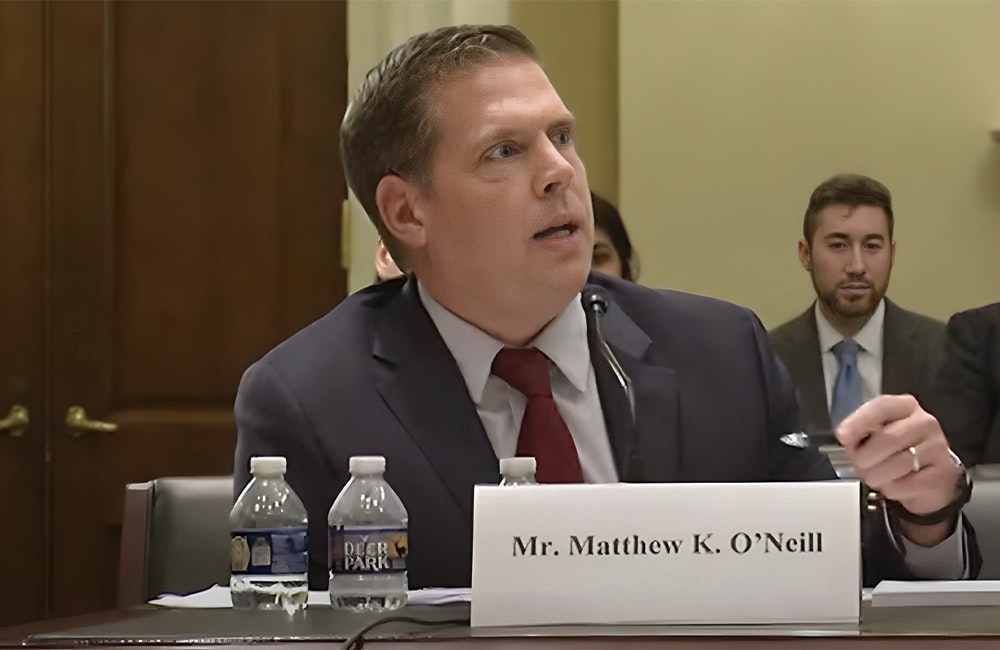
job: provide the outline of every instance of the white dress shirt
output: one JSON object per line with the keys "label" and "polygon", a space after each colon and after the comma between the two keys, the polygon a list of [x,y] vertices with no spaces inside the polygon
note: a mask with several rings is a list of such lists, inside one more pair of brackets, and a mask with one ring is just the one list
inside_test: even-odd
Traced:
{"label": "white dress shirt", "polygon": [[[527,347],[537,348],[551,360],[550,376],[553,399],[574,440],[584,479],[588,483],[608,483],[618,481],[618,476],[607,432],[588,345],[586,317],[580,299],[574,299],[559,316],[549,323]],[[527,401],[524,395],[491,373],[492,362],[504,344],[446,309],[431,296],[418,281],[420,299],[458,365],[496,456],[502,458],[514,456]]]}
{"label": "white dress shirt", "polygon": [[[862,382],[862,401],[866,402],[882,393],[883,338],[885,303],[883,299],[867,322],[852,339],[860,345],[857,360],[857,366]],[[845,338],[828,322],[816,300],[815,313],[825,382],[828,411],[832,403],[832,396],[839,369],[839,362],[832,348]]]}

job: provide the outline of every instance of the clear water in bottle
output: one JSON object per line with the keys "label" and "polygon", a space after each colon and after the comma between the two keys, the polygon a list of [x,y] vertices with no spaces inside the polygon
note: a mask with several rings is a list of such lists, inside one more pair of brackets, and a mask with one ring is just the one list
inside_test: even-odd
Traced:
{"label": "clear water in bottle", "polygon": [[329,531],[330,573],[329,589],[331,605],[336,608],[359,612],[379,612],[397,609],[406,604],[408,587],[406,569],[408,550],[408,515],[400,499],[384,479],[385,459],[381,456],[355,456],[350,459],[351,478],[333,503],[328,516]]}
{"label": "clear water in bottle", "polygon": [[283,610],[290,614],[306,608],[308,596],[308,552],[307,515],[304,505],[284,479],[286,462],[284,457],[255,457],[250,460],[253,478],[238,498],[230,514],[231,542],[230,550],[231,570],[230,590],[234,608],[257,610]]}
{"label": "clear water in bottle", "polygon": [[501,475],[501,479],[500,486],[510,486],[533,485],[538,484],[535,478],[536,466],[536,459],[533,457],[522,456],[518,457],[501,458],[499,462],[499,467]]}

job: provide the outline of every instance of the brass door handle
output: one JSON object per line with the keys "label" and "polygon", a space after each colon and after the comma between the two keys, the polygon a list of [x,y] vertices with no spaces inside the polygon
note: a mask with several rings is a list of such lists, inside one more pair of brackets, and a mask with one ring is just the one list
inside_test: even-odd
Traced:
{"label": "brass door handle", "polygon": [[68,409],[65,421],[71,436],[78,437],[92,433],[112,433],[118,430],[118,425],[110,422],[89,419],[83,407],[79,406],[72,406]]}
{"label": "brass door handle", "polygon": [[25,434],[29,421],[29,414],[28,409],[20,405],[13,405],[10,410],[8,415],[0,420],[0,432],[12,437],[21,437]]}

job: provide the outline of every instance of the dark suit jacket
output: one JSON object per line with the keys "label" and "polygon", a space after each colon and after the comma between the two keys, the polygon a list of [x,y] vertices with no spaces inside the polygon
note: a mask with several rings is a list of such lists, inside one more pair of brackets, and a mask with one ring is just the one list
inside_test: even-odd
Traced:
{"label": "dark suit jacket", "polygon": [[939,420],[954,450],[968,466],[984,463],[1000,463],[1000,302],[987,306],[958,313],[949,320],[947,330],[946,358],[938,374],[934,392],[930,402],[930,410]]}
{"label": "dark suit jacket", "polygon": [[[255,455],[285,455],[288,461],[288,480],[305,503],[310,517],[310,587],[322,589],[327,581],[326,512],[348,478],[348,460],[351,455],[380,454],[387,458],[386,476],[409,510],[410,551],[408,573],[410,587],[470,585],[471,575],[473,485],[499,483],[498,463],[457,365],[419,299],[414,279],[393,281],[353,294],[334,310],[277,347],[245,372],[237,397],[236,415],[239,432],[235,461],[235,489],[239,492],[248,481],[248,459]],[[610,307],[603,323],[607,341],[635,383],[639,444],[644,480],[653,482],[806,480],[836,477],[827,459],[813,449],[797,449],[779,443],[779,435],[800,430],[794,390],[788,376],[769,349],[763,326],[750,311],[719,301],[593,276],[591,281],[607,286]],[[592,348],[592,357],[613,452],[620,465],[628,445],[628,404],[607,366]],[[889,542],[884,529],[876,523],[866,553],[869,581],[883,576],[910,577]]]}
{"label": "dark suit jacket", "polygon": [[[943,358],[945,331],[944,323],[903,309],[885,298],[883,341],[882,394],[913,394],[926,407],[927,398],[932,388],[935,374]],[[810,306],[803,314],[769,332],[774,349],[791,374],[798,391],[806,431],[821,442],[832,442],[832,432],[814,306]]]}

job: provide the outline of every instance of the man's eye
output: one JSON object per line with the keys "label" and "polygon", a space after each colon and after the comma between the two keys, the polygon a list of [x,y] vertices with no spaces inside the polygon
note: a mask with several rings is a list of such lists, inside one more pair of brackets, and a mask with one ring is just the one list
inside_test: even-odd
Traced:
{"label": "man's eye", "polygon": [[558,144],[569,144],[571,141],[571,135],[567,132],[564,131],[556,133],[553,137],[553,140]]}
{"label": "man's eye", "polygon": [[507,144],[503,144],[496,147],[492,152],[491,157],[496,158],[508,158],[515,154],[515,150],[512,145]]}

